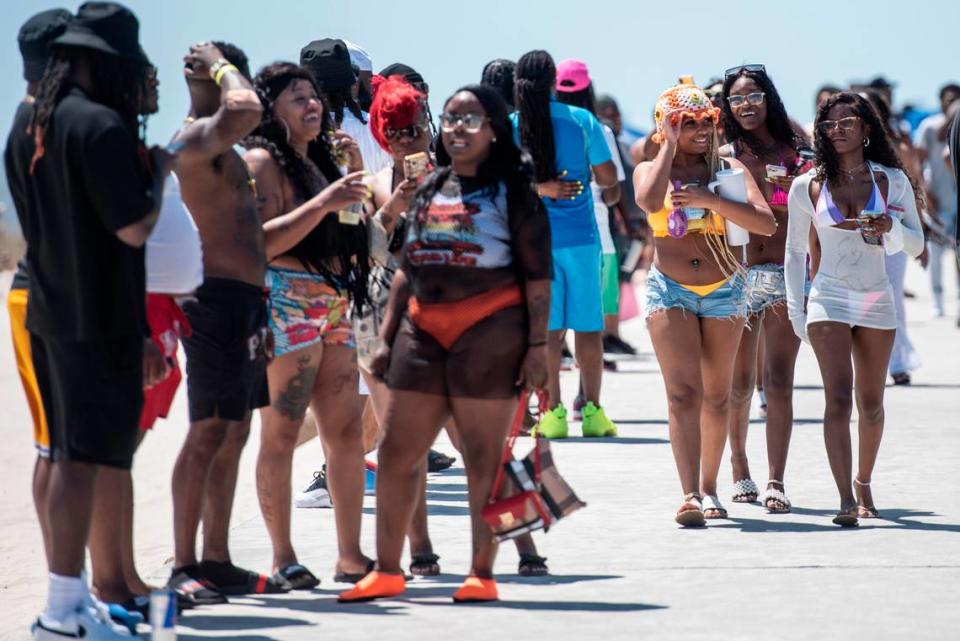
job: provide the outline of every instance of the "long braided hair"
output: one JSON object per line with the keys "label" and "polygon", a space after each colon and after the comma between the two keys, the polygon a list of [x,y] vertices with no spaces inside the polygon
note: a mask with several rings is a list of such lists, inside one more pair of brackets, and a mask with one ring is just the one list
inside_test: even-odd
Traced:
{"label": "long braided hair", "polygon": [[741,77],[746,77],[754,81],[765,94],[764,98],[767,110],[765,124],[772,138],[777,142],[791,149],[796,153],[802,147],[808,147],[792,126],[781,98],[771,78],[764,72],[743,70],[738,74],[726,77],[723,83],[720,104],[723,128],[726,139],[733,144],[739,141],[746,144],[754,153],[763,154],[773,151],[766,148],[753,133],[743,129],[733,114],[728,99],[732,86]]}
{"label": "long braided hair", "polygon": [[523,55],[517,63],[515,74],[515,102],[519,118],[519,130],[521,146],[528,151],[533,159],[537,183],[552,180],[557,177],[555,140],[550,112],[550,101],[555,82],[556,72],[555,63],[548,52],[540,50],[534,50]]}
{"label": "long braided hair", "polygon": [[[318,89],[315,79],[308,69],[290,62],[277,62],[262,68],[254,80],[254,87],[264,108],[260,125],[242,143],[247,148],[262,148],[267,151],[290,182],[298,198],[302,201],[308,200],[321,191],[322,187],[312,164],[330,184],[342,177],[333,155],[330,142],[334,129],[328,106]],[[327,215],[320,224],[314,227],[299,243],[285,253],[300,261],[306,271],[319,274],[339,288],[347,290],[355,305],[361,308],[368,302],[367,280],[369,273],[368,245],[365,225],[340,225],[337,216]],[[299,80],[310,82],[323,106],[323,130],[320,136],[309,143],[306,158],[299,155],[289,144],[287,126],[273,113],[276,98],[292,83]]]}
{"label": "long braided hair", "polygon": [[366,124],[362,109],[356,99],[353,97],[351,88],[343,88],[325,92],[324,96],[329,106],[329,111],[338,127],[343,121],[345,111],[349,111],[362,123]]}
{"label": "long braided hair", "polygon": [[581,90],[573,92],[557,91],[557,100],[562,103],[576,107],[585,109],[596,117],[596,99],[592,83],[585,88]]}
{"label": "long braided hair", "polygon": [[[529,155],[515,144],[506,104],[496,89],[486,85],[472,84],[459,88],[446,102],[461,92],[468,92],[474,95],[483,107],[495,136],[495,142],[491,143],[489,155],[478,167],[477,180],[483,186],[490,198],[496,198],[499,192],[499,182],[503,182],[506,188],[506,199],[511,226],[515,226],[523,220],[524,215],[543,206],[534,189],[534,168]],[[423,217],[435,195],[440,191],[452,174],[451,159],[440,137],[437,144],[437,169],[428,175],[415,195],[411,208],[412,224],[416,230],[423,224]],[[542,232],[549,233],[549,227]]]}
{"label": "long braided hair", "polygon": [[910,182],[915,194],[922,194],[914,180],[905,169],[892,143],[885,124],[867,99],[855,93],[843,92],[833,95],[824,102],[817,111],[814,128],[814,145],[816,153],[817,171],[816,178],[822,185],[828,181],[836,183],[840,176],[838,157],[828,137],[821,133],[819,126],[826,119],[831,109],[839,104],[848,105],[861,120],[862,124],[870,129],[869,142],[863,149],[864,160],[903,171]]}
{"label": "long braided hair", "polygon": [[138,119],[146,78],[144,65],[129,59],[86,48],[59,45],[54,47],[43,76],[39,82],[28,132],[33,134],[35,142],[35,151],[30,167],[30,174],[45,154],[44,137],[50,126],[55,109],[71,85],[69,78],[75,65],[82,59],[87,62],[92,82],[89,98],[117,112],[123,123],[133,137],[138,137]]}
{"label": "long braided hair", "polygon": [[504,59],[495,59],[486,64],[482,72],[480,84],[490,86],[497,90],[506,103],[508,111],[514,111],[515,89],[515,75],[516,63],[510,60]]}

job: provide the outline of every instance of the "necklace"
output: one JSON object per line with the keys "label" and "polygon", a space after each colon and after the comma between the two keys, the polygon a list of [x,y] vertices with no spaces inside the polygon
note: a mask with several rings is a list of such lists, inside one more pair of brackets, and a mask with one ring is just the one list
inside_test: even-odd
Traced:
{"label": "necklace", "polygon": [[866,161],[851,170],[846,170],[842,168],[838,167],[838,170],[840,173],[851,181],[866,168]]}

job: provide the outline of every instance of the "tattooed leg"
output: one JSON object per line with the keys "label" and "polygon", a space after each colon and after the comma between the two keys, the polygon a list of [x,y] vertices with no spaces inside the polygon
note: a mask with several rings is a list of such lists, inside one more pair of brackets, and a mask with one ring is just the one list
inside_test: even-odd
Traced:
{"label": "tattooed leg", "polygon": [[292,458],[300,427],[310,402],[323,352],[322,344],[277,357],[268,367],[271,405],[261,410],[261,443],[257,461],[256,476],[258,495],[262,513],[272,542],[274,572],[284,565],[297,561],[290,534],[291,494],[291,474]]}

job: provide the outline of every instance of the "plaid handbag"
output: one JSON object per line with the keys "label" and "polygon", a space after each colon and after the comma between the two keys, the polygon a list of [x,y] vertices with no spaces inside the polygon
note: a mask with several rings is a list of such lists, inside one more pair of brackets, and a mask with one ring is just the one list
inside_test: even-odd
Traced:
{"label": "plaid handbag", "polygon": [[[520,432],[527,409],[529,393],[525,390],[521,395],[492,488],[490,498],[481,515],[491,528],[496,539],[501,542],[541,529],[547,532],[553,523],[585,505],[576,495],[556,469],[548,440],[536,438],[534,447],[524,460],[518,462],[513,455],[513,447]],[[542,411],[545,399],[542,395],[540,401]]]}

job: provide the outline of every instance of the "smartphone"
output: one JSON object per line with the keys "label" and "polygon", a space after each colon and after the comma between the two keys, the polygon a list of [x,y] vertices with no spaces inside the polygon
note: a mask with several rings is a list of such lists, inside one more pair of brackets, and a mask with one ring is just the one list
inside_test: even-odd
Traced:
{"label": "smartphone", "polygon": [[882,236],[877,237],[867,236],[864,233],[864,227],[870,227],[873,223],[873,219],[881,217],[884,212],[878,211],[862,210],[857,219],[863,241],[868,245],[879,246],[883,244]]}
{"label": "smartphone", "polygon": [[429,171],[430,160],[428,154],[424,152],[417,153],[405,156],[403,164],[404,175],[406,179],[418,180],[427,174]]}
{"label": "smartphone", "polygon": [[781,165],[767,164],[766,167],[766,175],[768,179],[781,178],[785,177],[789,174],[787,168]]}

